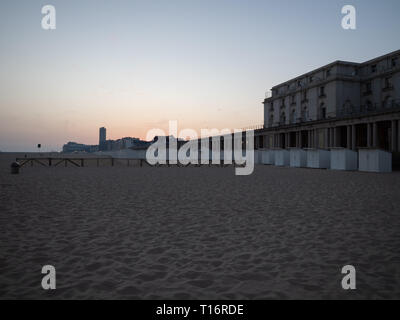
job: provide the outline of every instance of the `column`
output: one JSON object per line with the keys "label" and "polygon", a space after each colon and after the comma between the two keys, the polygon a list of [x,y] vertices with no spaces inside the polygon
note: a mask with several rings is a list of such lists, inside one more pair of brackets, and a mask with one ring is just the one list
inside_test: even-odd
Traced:
{"label": "column", "polygon": [[315,147],[314,142],[315,142],[314,138],[314,134],[315,134],[314,130],[311,130],[311,139],[310,144],[313,149]]}
{"label": "column", "polygon": [[325,149],[329,149],[329,129],[327,128],[326,127],[324,135],[325,135],[324,139],[325,137],[324,147]]}
{"label": "column", "polygon": [[349,149],[351,148],[351,127],[349,124],[347,127],[347,132],[346,137],[347,135],[346,139],[347,138],[346,148]]}
{"label": "column", "polygon": [[352,144],[351,148],[353,149],[351,150],[356,150],[357,145],[356,144],[356,137],[357,139],[356,132],[356,125],[352,125],[352,130],[351,128],[352,134],[352,139],[351,137]]}
{"label": "column", "polygon": [[396,122],[397,121],[393,120],[391,122],[391,150],[392,152],[396,152]]}
{"label": "column", "polygon": [[333,147],[337,147],[337,128],[335,128],[337,127],[333,128]]}
{"label": "column", "polygon": [[285,141],[286,147],[287,148],[291,147],[290,146],[290,133],[286,133]]}
{"label": "column", "polygon": [[369,123],[367,123],[367,147],[370,148],[372,147],[371,138],[371,124]]}
{"label": "column", "polygon": [[314,146],[315,148],[319,148],[319,138],[318,133],[319,135],[319,131],[320,130],[316,129],[314,131]]}
{"label": "column", "polygon": [[302,148],[302,131],[299,131],[299,148]]}
{"label": "column", "polygon": [[315,145],[315,132],[314,128],[311,132],[311,144],[312,148],[313,148],[317,147]]}
{"label": "column", "polygon": [[309,129],[307,132],[308,136],[307,147],[310,148],[311,148],[311,132]]}
{"label": "column", "polygon": [[398,120],[397,127],[398,128],[397,133],[397,151],[400,152],[400,120]]}
{"label": "column", "polygon": [[377,124],[375,121],[373,124],[373,146],[374,148],[378,148],[378,137],[377,128]]}

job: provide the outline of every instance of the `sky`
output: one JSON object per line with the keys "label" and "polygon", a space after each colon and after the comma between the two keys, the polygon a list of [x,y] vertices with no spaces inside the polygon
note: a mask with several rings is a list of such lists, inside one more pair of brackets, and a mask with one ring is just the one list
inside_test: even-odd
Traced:
{"label": "sky", "polygon": [[[40,142],[44,151],[61,150],[63,144],[72,141],[89,144],[98,144],[99,127],[106,126],[108,140],[130,136],[144,139],[150,129],[159,128],[168,133],[168,120],[177,120],[179,129],[243,128],[263,123],[263,101],[266,91],[273,86],[336,60],[362,62],[399,49],[400,1],[396,0],[273,0],[145,0],[141,1],[107,0],[0,0],[0,151],[34,151]],[[341,27],[342,7],[349,4],[357,9],[357,30],[345,30]],[[56,10],[56,30],[45,30],[41,28],[42,8],[46,5],[53,5]]]}

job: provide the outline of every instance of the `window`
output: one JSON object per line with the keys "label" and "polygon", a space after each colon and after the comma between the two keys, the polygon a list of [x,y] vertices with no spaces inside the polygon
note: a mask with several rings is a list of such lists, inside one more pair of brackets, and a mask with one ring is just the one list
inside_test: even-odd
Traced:
{"label": "window", "polygon": [[321,89],[318,91],[320,91],[319,95],[321,96],[319,97],[325,96],[325,87],[323,86],[319,88]]}
{"label": "window", "polygon": [[326,119],[326,108],[323,102],[320,106],[320,118],[322,119]]}
{"label": "window", "polygon": [[391,79],[392,81],[391,77],[386,77],[384,81],[384,89],[390,89],[392,86],[391,81],[392,83]]}
{"label": "window", "polygon": [[291,113],[290,121],[292,124],[296,123],[296,111],[294,108]]}
{"label": "window", "polygon": [[349,114],[353,113],[353,106],[350,100],[348,98],[343,105],[342,109],[342,113],[345,114]]}
{"label": "window", "polygon": [[301,81],[299,79],[297,82],[298,87],[301,87]]}
{"label": "window", "polygon": [[376,65],[372,65],[371,68],[371,72],[374,73],[377,71],[377,65],[375,64]]}
{"label": "window", "polygon": [[272,112],[274,111],[273,103],[271,103],[270,106],[269,111]]}
{"label": "window", "polygon": [[302,93],[302,101],[306,101],[307,99],[307,90],[304,90]]}
{"label": "window", "polygon": [[388,96],[384,99],[383,103],[383,107],[385,108],[389,108],[393,106],[393,101],[391,97],[389,96]]}
{"label": "window", "polygon": [[269,123],[269,127],[271,127],[273,124],[274,120],[274,116],[272,115],[270,115],[269,121],[268,125]]}
{"label": "window", "polygon": [[391,62],[392,66],[392,67],[396,67],[397,66],[397,62],[398,58],[392,58]]}
{"label": "window", "polygon": [[365,90],[364,95],[368,95],[371,94],[372,90],[372,86],[371,82],[366,82],[365,85]]}
{"label": "window", "polygon": [[326,77],[330,77],[331,75],[331,69],[327,69],[326,73]]}
{"label": "window", "polygon": [[307,107],[304,107],[302,111],[302,121],[307,121],[308,119],[308,111]]}
{"label": "window", "polygon": [[314,77],[312,76],[309,77],[309,82],[312,83],[314,81]]}
{"label": "window", "polygon": [[280,124],[282,125],[286,124],[286,117],[285,112],[282,112],[281,115],[280,120]]}
{"label": "window", "polygon": [[295,100],[295,95],[292,95],[291,98],[291,104],[295,104],[296,103]]}

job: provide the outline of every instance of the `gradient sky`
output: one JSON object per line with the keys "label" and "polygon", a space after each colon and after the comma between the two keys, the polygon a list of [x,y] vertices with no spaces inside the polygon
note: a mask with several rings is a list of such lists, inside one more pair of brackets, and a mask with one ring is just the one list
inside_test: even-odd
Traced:
{"label": "gradient sky", "polygon": [[[44,151],[60,150],[63,144],[70,141],[92,144],[98,144],[98,127],[107,126],[108,138],[115,139],[126,136],[145,138],[148,130],[154,128],[167,129],[168,120],[178,120],[179,128],[239,128],[263,123],[263,100],[266,90],[281,82],[336,60],[361,62],[400,49],[400,0],[362,0],[357,1],[315,0],[281,0],[277,1],[257,0],[162,0],[130,1],[116,0],[45,0],[0,0],[0,151],[34,151],[37,143],[42,143]],[[355,5],[357,12],[357,30],[353,31],[341,29],[341,7],[347,4]],[[54,5],[57,13],[57,29],[49,31],[41,29],[41,7],[48,4]]]}

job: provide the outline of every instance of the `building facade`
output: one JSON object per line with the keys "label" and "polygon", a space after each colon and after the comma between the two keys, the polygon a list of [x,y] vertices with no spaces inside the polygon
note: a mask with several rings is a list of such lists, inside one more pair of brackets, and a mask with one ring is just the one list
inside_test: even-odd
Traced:
{"label": "building facade", "polygon": [[341,147],[355,150],[359,148],[377,148],[400,153],[400,50],[363,63],[337,61],[271,88],[271,95],[264,100],[264,129],[256,130],[255,144],[256,148],[316,148],[327,149],[337,147]]}
{"label": "building facade", "polygon": [[98,146],[96,145],[90,145],[82,144],[74,142],[69,142],[66,144],[64,144],[62,153],[86,152],[89,153],[97,152],[98,150]]}

